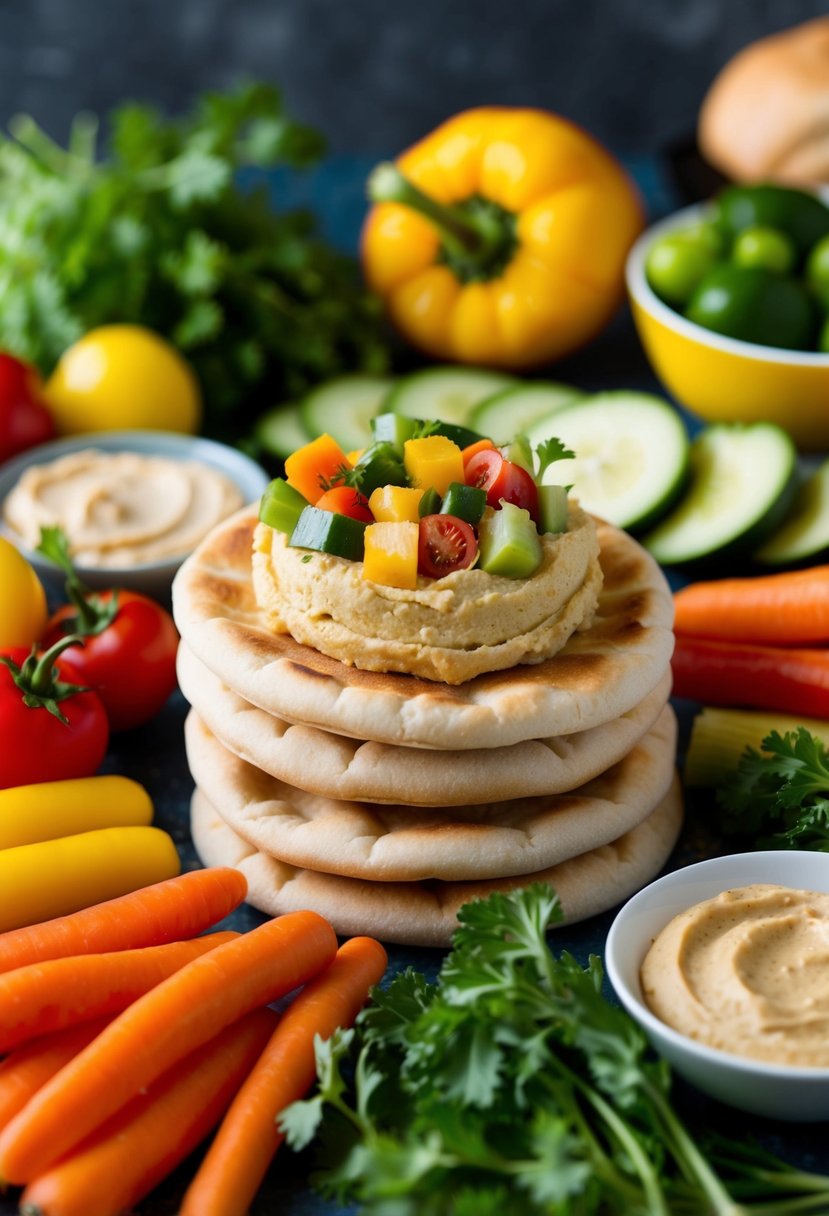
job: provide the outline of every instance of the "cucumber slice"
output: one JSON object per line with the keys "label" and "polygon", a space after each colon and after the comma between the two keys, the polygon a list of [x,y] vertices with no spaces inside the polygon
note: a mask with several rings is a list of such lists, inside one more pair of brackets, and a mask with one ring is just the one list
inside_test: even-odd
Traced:
{"label": "cucumber slice", "polygon": [[780,428],[768,422],[749,425],[727,424],[711,426],[702,431],[691,447],[691,483],[687,493],[673,512],[644,538],[643,544],[659,562],[670,564],[691,562],[704,558],[751,550],[775,529],[787,511],[796,489],[796,453],[792,439]]}
{"label": "cucumber slice", "polygon": [[389,394],[383,408],[410,417],[436,420],[464,425],[468,422],[471,412],[478,403],[498,392],[517,383],[513,377],[485,369],[448,366],[438,366],[416,372],[402,379]]}
{"label": "cucumber slice", "polygon": [[567,385],[554,382],[537,382],[509,388],[486,399],[474,408],[470,416],[470,425],[500,445],[508,443],[517,435],[542,418],[585,397],[582,391]]}
{"label": "cucumber slice", "polygon": [[307,443],[314,437],[308,432],[303,424],[299,406],[295,404],[286,404],[272,409],[259,417],[255,424],[253,433],[256,444],[265,452],[282,460]]}
{"label": "cucumber slice", "polygon": [[582,507],[618,526],[632,530],[651,525],[670,506],[681,490],[686,477],[689,445],[684,423],[675,409],[658,396],[622,391],[598,394],[551,414],[528,427],[527,435],[534,449],[540,441],[556,436],[577,454],[574,459],[553,462],[543,473],[543,484],[570,484]]}
{"label": "cucumber slice", "polygon": [[370,419],[377,414],[384,399],[394,383],[392,379],[378,376],[354,374],[335,378],[311,391],[300,405],[302,421],[313,437],[326,433],[330,434],[346,452],[366,447],[373,440]]}
{"label": "cucumber slice", "polygon": [[769,565],[791,564],[812,559],[829,552],[829,460],[826,460],[806,481],[798,490],[789,512],[780,525],[753,555],[754,560]]}

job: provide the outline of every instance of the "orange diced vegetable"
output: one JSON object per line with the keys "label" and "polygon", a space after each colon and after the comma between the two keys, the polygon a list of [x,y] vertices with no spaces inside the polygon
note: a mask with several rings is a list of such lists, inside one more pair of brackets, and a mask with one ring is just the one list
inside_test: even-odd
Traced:
{"label": "orange diced vegetable", "polygon": [[332,437],[325,433],[299,449],[287,458],[285,462],[286,481],[307,499],[310,504],[314,505],[324,492],[326,485],[334,480],[342,469],[351,467],[345,453]]}
{"label": "orange diced vegetable", "polygon": [[496,450],[496,446],[489,438],[483,438],[473,443],[462,449],[462,457],[464,470],[470,460],[481,451],[492,450]]}

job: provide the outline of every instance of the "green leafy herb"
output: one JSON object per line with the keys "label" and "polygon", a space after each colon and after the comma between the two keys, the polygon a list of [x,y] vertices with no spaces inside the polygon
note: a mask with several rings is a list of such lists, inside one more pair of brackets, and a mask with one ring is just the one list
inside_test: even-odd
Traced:
{"label": "green leafy herb", "polygon": [[761,751],[748,747],[741,757],[735,775],[717,792],[718,801],[727,813],[721,827],[725,833],[756,837],[759,847],[805,849],[829,852],[829,756],[823,743],[802,726],[796,730],[782,734],[773,730],[761,743]]}
{"label": "green leafy herb", "polygon": [[575,453],[571,450],[557,437],[552,437],[538,444],[535,449],[538,460],[537,480],[540,482],[545,470],[556,461],[574,458]]}
{"label": "green leafy herb", "polygon": [[150,107],[129,104],[113,112],[105,158],[96,160],[98,120],[86,114],[76,117],[66,150],[51,140],[28,116],[10,122],[11,137],[0,139],[0,347],[37,364],[47,375],[65,348],[98,324],[116,321],[144,324],[173,340],[196,368],[206,400],[209,430],[238,438],[254,415],[277,400],[297,398],[313,383],[344,370],[384,371],[388,356],[380,328],[378,303],[363,290],[355,264],[320,241],[309,213],[275,213],[264,188],[242,190],[238,175],[281,166],[301,168],[315,163],[324,148],[320,135],[286,116],[279,93],[269,85],[253,84],[227,94],[207,93],[182,120],[167,121]]}
{"label": "green leafy herb", "polygon": [[279,1120],[290,1144],[299,1150],[318,1136],[323,1144],[316,1184],[327,1196],[376,1216],[644,1216],[774,1216],[829,1210],[829,1179],[803,1174],[751,1147],[714,1139],[705,1157],[670,1105],[668,1065],[653,1058],[635,1022],[601,995],[602,967],[596,956],[584,968],[569,953],[551,954],[545,931],[562,918],[557,899],[549,886],[539,884],[507,895],[498,894],[463,907],[453,947],[434,986],[411,969],[373,993],[373,1002],[358,1018],[357,1027],[316,1043],[319,1089],[310,1099],[290,1105]]}

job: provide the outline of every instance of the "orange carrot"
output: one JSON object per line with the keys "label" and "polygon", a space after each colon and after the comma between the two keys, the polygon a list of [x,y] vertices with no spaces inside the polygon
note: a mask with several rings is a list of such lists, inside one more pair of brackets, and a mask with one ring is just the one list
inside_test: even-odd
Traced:
{"label": "orange carrot", "polygon": [[179,1216],[245,1216],[283,1136],[276,1124],[277,1115],[291,1102],[304,1096],[315,1078],[314,1036],[328,1039],[338,1026],[350,1026],[368,996],[369,988],[382,977],[387,961],[385,949],[373,939],[364,937],[347,940],[328,969],[301,992],[285,1012],[253,1070],[237,1094],[179,1208]]}
{"label": "orange carrot", "polygon": [[674,595],[676,632],[717,639],[793,646],[829,642],[829,564],[808,569],[769,575],[694,583]]}
{"label": "orange carrot", "polygon": [[0,972],[54,958],[151,946],[192,937],[224,918],[244,900],[247,890],[245,877],[231,867],[217,867],[190,872],[59,918],[0,934]]}
{"label": "orange carrot", "polygon": [[236,932],[219,932],[193,939],[137,949],[56,959],[30,965],[0,975],[0,1053],[8,1051],[31,1039],[104,1014],[118,1012],[194,959],[238,937]]}
{"label": "orange carrot", "polygon": [[114,1216],[130,1209],[198,1145],[213,1128],[257,1058],[278,1016],[268,1009],[258,1009],[232,1025],[176,1065],[79,1146],[78,1150],[33,1181],[21,1196],[21,1211],[46,1216]]}
{"label": "orange carrot", "polygon": [[336,937],[329,923],[314,912],[302,911],[279,917],[194,960],[134,1002],[87,1047],[42,1088],[0,1134],[0,1178],[7,1182],[27,1183],[75,1147],[86,1136],[173,1065],[249,1011],[269,1003],[309,980],[330,964],[337,950]]}
{"label": "orange carrot", "polygon": [[108,1016],[90,1020],[35,1040],[17,1049],[0,1062],[0,1130],[19,1111],[40,1088],[95,1037],[113,1019]]}
{"label": "orange carrot", "polygon": [[462,457],[464,470],[471,459],[481,451],[490,450],[496,450],[495,445],[489,438],[482,438],[463,448],[462,451]]}

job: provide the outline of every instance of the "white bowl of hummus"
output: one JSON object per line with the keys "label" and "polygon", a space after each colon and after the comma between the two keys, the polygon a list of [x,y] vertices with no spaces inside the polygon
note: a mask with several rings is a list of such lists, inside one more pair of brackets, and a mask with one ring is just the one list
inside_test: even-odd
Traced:
{"label": "white bowl of hummus", "polygon": [[168,598],[173,577],[181,563],[212,528],[233,512],[260,497],[268,483],[268,474],[246,455],[226,445],[202,438],[173,433],[135,430],[71,436],[32,449],[0,466],[0,532],[14,542],[50,589],[62,587],[63,577],[54,565],[35,551],[42,525],[58,524],[65,531],[78,576],[91,587],[120,586],[160,598]]}
{"label": "white bowl of hummus", "polygon": [[666,875],[639,892],[619,911],[608,936],[605,955],[608,975],[622,1005],[640,1025],[655,1049],[690,1083],[726,1104],[775,1119],[801,1121],[829,1120],[829,854],[804,851],[766,851],[725,856],[689,866]]}

